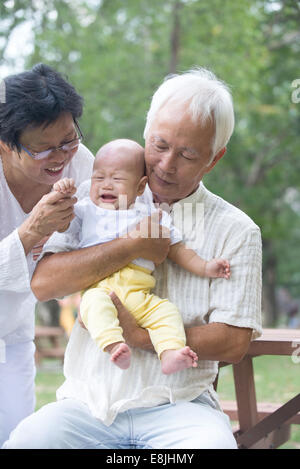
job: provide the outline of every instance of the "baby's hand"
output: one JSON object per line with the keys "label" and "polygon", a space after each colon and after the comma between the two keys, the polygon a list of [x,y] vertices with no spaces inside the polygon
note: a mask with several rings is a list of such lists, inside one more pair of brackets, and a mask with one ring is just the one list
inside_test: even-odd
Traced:
{"label": "baby's hand", "polygon": [[60,192],[69,196],[75,194],[76,190],[75,182],[74,179],[70,178],[63,178],[55,183],[53,186],[53,190]]}
{"label": "baby's hand", "polygon": [[207,261],[205,268],[205,275],[206,277],[215,278],[224,278],[229,279],[230,277],[230,265],[228,261],[224,259],[216,258],[218,259],[212,259],[211,261]]}

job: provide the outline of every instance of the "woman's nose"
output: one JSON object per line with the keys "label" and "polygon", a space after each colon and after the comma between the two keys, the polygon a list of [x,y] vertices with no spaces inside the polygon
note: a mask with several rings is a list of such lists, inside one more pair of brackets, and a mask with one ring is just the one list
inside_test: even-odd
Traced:
{"label": "woman's nose", "polygon": [[60,149],[56,149],[58,150],[53,150],[49,156],[52,162],[58,162],[60,163],[66,159],[66,157],[67,153],[64,150]]}

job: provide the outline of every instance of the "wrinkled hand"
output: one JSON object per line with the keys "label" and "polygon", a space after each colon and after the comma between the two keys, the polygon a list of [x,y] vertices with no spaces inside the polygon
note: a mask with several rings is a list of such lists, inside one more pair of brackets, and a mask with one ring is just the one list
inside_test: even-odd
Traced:
{"label": "wrinkled hand", "polygon": [[118,312],[119,323],[123,330],[123,336],[127,344],[132,347],[136,347],[136,342],[135,340],[137,333],[141,328],[138,326],[134,317],[123,304],[115,293],[116,292],[111,292],[109,295],[115,306]]}
{"label": "wrinkled hand", "polygon": [[137,225],[135,229],[128,233],[128,237],[138,240],[139,244],[138,249],[138,257],[141,257],[150,260],[156,264],[162,263],[166,258],[168,254],[170,243],[170,233],[168,229],[160,224],[161,216],[163,211],[159,210],[150,216],[146,217]]}
{"label": "wrinkled hand", "polygon": [[27,220],[25,221],[27,230],[37,237],[37,239],[42,239],[51,235],[55,231],[63,232],[68,228],[74,216],[74,205],[78,200],[74,197],[66,196],[59,192],[55,191],[43,196],[40,201],[36,204]]}

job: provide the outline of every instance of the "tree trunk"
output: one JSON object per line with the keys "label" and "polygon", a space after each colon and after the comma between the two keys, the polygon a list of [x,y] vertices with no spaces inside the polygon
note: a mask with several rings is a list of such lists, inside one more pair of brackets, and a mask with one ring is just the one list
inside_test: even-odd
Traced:
{"label": "tree trunk", "polygon": [[182,6],[182,3],[178,0],[173,5],[172,11],[172,15],[173,23],[170,38],[170,49],[171,55],[169,69],[169,73],[176,73],[177,69],[178,60],[180,45],[180,17],[179,13]]}

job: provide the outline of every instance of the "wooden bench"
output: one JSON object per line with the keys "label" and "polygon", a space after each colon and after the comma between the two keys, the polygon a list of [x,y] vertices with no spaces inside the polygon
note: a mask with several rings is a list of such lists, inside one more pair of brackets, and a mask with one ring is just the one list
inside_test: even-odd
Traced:
{"label": "wooden bench", "polygon": [[36,347],[35,358],[36,363],[38,366],[43,358],[57,358],[63,361],[67,340],[65,332],[63,328],[59,327],[37,326],[35,328],[35,343]]}
{"label": "wooden bench", "polygon": [[[239,427],[235,433],[239,448],[250,448],[254,449],[263,448],[276,448],[280,446],[290,438],[290,424],[300,424],[300,393],[285,404],[261,403],[257,403],[256,398],[255,383],[253,367],[253,358],[262,355],[285,355],[293,357],[295,361],[295,373],[299,372],[299,391],[300,389],[300,330],[288,329],[264,329],[261,337],[251,342],[248,352],[242,361],[233,365],[233,370],[236,398],[236,402],[230,401],[225,401],[221,402],[222,407],[224,412],[228,414],[231,419],[239,421]],[[224,366],[229,365],[221,362],[219,366]]]}

